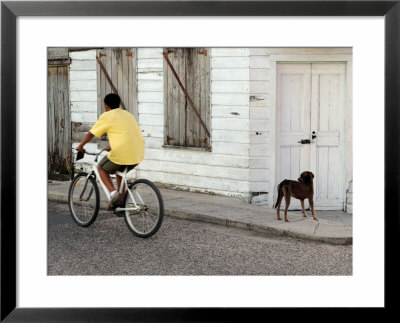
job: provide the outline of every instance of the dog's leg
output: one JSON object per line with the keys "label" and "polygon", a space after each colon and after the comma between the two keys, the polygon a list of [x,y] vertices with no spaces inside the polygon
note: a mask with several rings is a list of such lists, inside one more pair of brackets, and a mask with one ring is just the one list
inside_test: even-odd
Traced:
{"label": "dog's leg", "polygon": [[278,194],[277,206],[277,219],[280,220],[281,220],[280,213],[280,209],[282,198],[283,198],[283,194]]}
{"label": "dog's leg", "polygon": [[288,208],[290,204],[291,194],[290,188],[286,186],[283,188],[283,192],[285,197],[285,208],[284,213],[285,221],[288,222],[287,214]]}
{"label": "dog's leg", "polygon": [[314,208],[313,199],[311,198],[307,199],[309,200],[309,204],[311,209],[312,215],[314,220],[318,221],[318,218],[316,217]]}
{"label": "dog's leg", "polygon": [[304,199],[299,200],[301,201],[301,205],[302,209],[303,217],[307,217],[307,215],[305,209],[304,203]]}

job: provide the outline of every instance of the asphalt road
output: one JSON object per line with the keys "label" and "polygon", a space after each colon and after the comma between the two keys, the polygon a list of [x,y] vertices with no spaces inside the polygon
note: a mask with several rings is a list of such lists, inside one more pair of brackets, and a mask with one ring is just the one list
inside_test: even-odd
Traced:
{"label": "asphalt road", "polygon": [[79,227],[71,219],[67,205],[48,201],[48,275],[55,275],[257,275],[352,275],[352,246],[337,246],[282,237],[261,235],[248,231],[204,223],[181,220],[166,217],[159,231],[152,238],[144,239],[135,237],[126,226],[123,218],[119,218],[105,211],[100,211],[96,222],[88,228]]}

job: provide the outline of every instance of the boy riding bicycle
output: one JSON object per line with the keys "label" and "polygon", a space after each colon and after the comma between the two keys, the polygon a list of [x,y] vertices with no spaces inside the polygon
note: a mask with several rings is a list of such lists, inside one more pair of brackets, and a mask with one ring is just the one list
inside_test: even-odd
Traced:
{"label": "boy riding bicycle", "polygon": [[98,168],[101,179],[109,190],[111,195],[111,199],[109,203],[109,210],[121,202],[123,195],[118,192],[121,182],[121,177],[116,174],[117,184],[116,190],[110,178],[110,174],[115,174],[116,171],[123,171],[125,166],[130,170],[137,166],[144,158],[144,140],[142,136],[141,131],[133,115],[129,112],[120,108],[121,101],[119,95],[111,93],[105,96],[104,101],[105,107],[105,111],[99,118],[95,124],[76,148],[80,152],[84,151],[83,147],[87,143],[95,136],[99,138],[104,134],[107,133],[110,144],[106,148],[109,153],[100,162]]}

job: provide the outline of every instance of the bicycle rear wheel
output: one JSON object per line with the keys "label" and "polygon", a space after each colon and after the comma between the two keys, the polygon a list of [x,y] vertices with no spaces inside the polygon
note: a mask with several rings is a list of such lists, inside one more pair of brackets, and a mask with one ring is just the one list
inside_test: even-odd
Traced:
{"label": "bicycle rear wheel", "polygon": [[81,172],[76,175],[72,181],[70,185],[68,199],[68,203],[71,215],[76,224],[83,227],[87,227],[91,225],[95,220],[97,216],[99,210],[100,202],[100,196],[98,188],[96,181],[91,175],[89,178],[87,173]]}
{"label": "bicycle rear wheel", "polygon": [[138,237],[146,238],[155,234],[161,226],[164,213],[164,208],[161,194],[157,187],[150,181],[143,179],[138,179],[129,188],[130,192],[126,192],[124,204],[125,208],[133,208],[138,205],[138,210],[125,210],[125,221],[130,230]]}

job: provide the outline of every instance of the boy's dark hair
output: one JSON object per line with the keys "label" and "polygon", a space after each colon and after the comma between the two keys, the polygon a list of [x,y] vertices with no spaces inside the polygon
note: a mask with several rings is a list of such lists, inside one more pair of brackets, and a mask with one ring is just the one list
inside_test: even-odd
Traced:
{"label": "boy's dark hair", "polygon": [[104,99],[104,103],[108,105],[111,109],[114,109],[119,108],[121,100],[118,94],[111,93],[107,95],[106,95]]}

